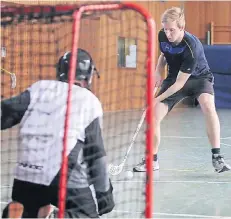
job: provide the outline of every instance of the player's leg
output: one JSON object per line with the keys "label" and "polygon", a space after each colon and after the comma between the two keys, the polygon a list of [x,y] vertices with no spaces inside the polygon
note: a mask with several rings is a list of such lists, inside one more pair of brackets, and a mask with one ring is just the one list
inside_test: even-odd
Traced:
{"label": "player's leg", "polygon": [[40,207],[46,206],[46,205],[50,204],[49,196],[49,191],[47,186],[28,182],[15,179],[14,181],[12,195],[12,200],[14,201],[22,204],[24,208],[23,211],[23,218],[37,218]]}
{"label": "player's leg", "polygon": [[157,156],[160,143],[161,139],[161,132],[160,125],[161,127],[161,122],[167,114],[169,109],[168,105],[165,103],[160,102],[156,104],[154,110],[154,130],[154,137],[153,154],[153,170],[159,170],[159,164]]}
{"label": "player's leg", "polygon": [[[153,170],[158,170],[159,168],[159,164],[157,156],[158,150],[160,143],[161,136],[160,129],[161,121],[164,119],[168,112],[172,111],[171,110],[176,104],[187,96],[186,92],[182,89],[181,90],[171,96],[163,101],[156,104],[154,110],[154,131],[155,129],[154,136],[154,140],[153,163]],[[143,157],[142,161],[133,168],[133,171],[138,172],[142,172],[146,171],[145,160]],[[166,91],[174,82],[170,81],[171,82],[163,82],[163,83],[160,90],[158,94],[159,95]]]}
{"label": "player's leg", "polygon": [[223,172],[231,169],[230,166],[225,163],[223,156],[220,155],[220,124],[218,116],[216,110],[215,106],[214,95],[213,95],[209,93],[203,93],[199,95],[198,100],[199,103],[201,107],[203,113],[205,117],[206,126],[207,130],[207,134],[212,148],[212,162],[214,167],[217,172]]}
{"label": "player's leg", "polygon": [[[160,137],[161,139],[160,132],[160,128],[161,122],[168,112],[168,106],[164,103],[160,102],[156,104],[154,108],[154,131],[155,129],[154,135],[153,156],[153,170],[157,170],[159,169],[159,165],[157,157],[158,150],[160,142]],[[146,159],[142,158],[141,162],[136,165],[133,169],[133,171],[138,172],[142,172],[146,171],[145,160]]]}
{"label": "player's leg", "polygon": [[215,105],[214,94],[213,83],[212,79],[195,79],[190,83],[192,83],[192,87],[194,87],[194,94],[198,101],[205,117],[207,132],[208,137],[211,145],[212,151],[212,162],[214,167],[217,172],[221,172],[225,171],[230,170],[230,166],[225,163],[223,156],[220,155],[220,124],[218,116],[216,110]]}
{"label": "player's leg", "polygon": [[24,207],[21,203],[12,201],[12,202],[9,203],[4,209],[2,214],[2,218],[22,218],[24,209]]}
{"label": "player's leg", "polygon": [[[35,205],[37,205],[31,200],[34,198],[31,198],[33,194],[32,194],[27,190],[27,186],[28,182],[26,182],[19,180],[15,179],[13,184],[12,195],[12,202],[9,203],[4,210],[2,216],[4,218],[35,218],[37,215],[37,213]],[[28,203],[30,203],[31,207],[28,207]]]}
{"label": "player's leg", "polygon": [[205,116],[206,126],[207,130],[207,134],[212,148],[220,148],[220,125],[219,120],[215,107],[214,100],[214,96],[211,94],[207,93],[203,93],[198,97],[198,101],[201,107],[202,111]]}
{"label": "player's leg", "polygon": [[37,215],[38,218],[56,218],[57,208],[54,206],[50,204],[40,207]]}
{"label": "player's leg", "polygon": [[[30,213],[32,212],[28,209],[23,210],[25,209],[24,208],[23,204],[22,204],[18,202],[12,201],[7,205],[3,211],[2,218],[18,218],[16,219],[25,218],[31,218],[31,216],[36,214],[37,210],[35,213]],[[47,205],[40,208],[38,212],[38,218],[48,218],[50,214],[51,214],[53,210],[51,205]],[[30,211],[27,211],[28,210]]]}

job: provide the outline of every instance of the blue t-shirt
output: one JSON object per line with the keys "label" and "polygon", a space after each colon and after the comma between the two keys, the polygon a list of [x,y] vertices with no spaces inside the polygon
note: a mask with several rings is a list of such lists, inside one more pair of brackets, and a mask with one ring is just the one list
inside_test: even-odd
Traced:
{"label": "blue t-shirt", "polygon": [[175,80],[177,76],[179,71],[186,73],[191,74],[190,78],[208,78],[213,80],[213,76],[211,72],[207,61],[204,52],[203,46],[199,39],[195,36],[185,31],[184,36],[181,42],[177,45],[175,45],[169,41],[163,29],[159,33],[158,40],[159,38],[159,44],[161,52],[163,53],[166,59],[168,66],[168,74],[167,78]]}

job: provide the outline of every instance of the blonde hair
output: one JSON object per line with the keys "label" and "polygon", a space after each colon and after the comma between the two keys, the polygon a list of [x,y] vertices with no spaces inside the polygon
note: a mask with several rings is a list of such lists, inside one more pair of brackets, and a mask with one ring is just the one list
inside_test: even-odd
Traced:
{"label": "blonde hair", "polygon": [[182,9],[178,7],[173,7],[169,9],[168,9],[163,13],[161,18],[161,22],[164,23],[171,21],[172,22],[176,21],[178,27],[181,28],[185,28],[185,18],[183,9]]}

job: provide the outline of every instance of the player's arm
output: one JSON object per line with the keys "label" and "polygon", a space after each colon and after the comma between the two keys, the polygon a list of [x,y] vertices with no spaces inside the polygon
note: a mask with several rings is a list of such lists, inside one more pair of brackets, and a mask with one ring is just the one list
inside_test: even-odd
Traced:
{"label": "player's arm", "polygon": [[166,60],[163,53],[161,53],[158,59],[158,60],[155,73],[155,86],[158,87],[161,85],[162,81],[161,73],[163,72],[166,65]]}
{"label": "player's arm", "polygon": [[163,80],[161,76],[162,72],[164,72],[164,69],[167,63],[166,59],[163,52],[161,45],[161,41],[162,43],[165,39],[166,38],[164,33],[163,29],[159,31],[158,36],[159,48],[161,53],[158,59],[155,72],[155,87],[159,87],[162,83],[162,79]]}
{"label": "player's arm", "polygon": [[106,153],[104,147],[101,130],[99,118],[96,118],[86,129],[86,137],[85,142],[86,144],[84,152],[84,156],[87,161],[89,165],[90,173],[90,183],[93,184],[96,192],[96,196],[98,204],[98,210],[100,215],[110,212],[114,207],[114,200],[112,190],[113,192],[113,188],[110,181],[107,168]]}
{"label": "player's arm", "polygon": [[178,74],[178,76],[175,83],[166,90],[166,91],[156,98],[158,100],[156,101],[161,101],[167,98],[175,93],[181,89],[182,89],[185,84],[190,76],[190,74],[186,73],[180,71]]}
{"label": "player's arm", "polygon": [[167,62],[166,61],[165,57],[163,53],[161,53],[158,59],[157,65],[156,68],[156,73],[161,74],[163,72]]}
{"label": "player's arm", "polygon": [[21,120],[29,105],[30,101],[30,92],[27,90],[17,96],[7,99],[1,101],[1,130],[5,129],[10,128],[15,125],[19,123],[20,123]]}
{"label": "player's arm", "polygon": [[185,51],[184,53],[183,60],[181,67],[176,80],[174,84],[167,89],[166,91],[156,98],[156,101],[161,101],[167,98],[175,93],[181,89],[182,89],[185,84],[191,75],[191,74],[194,70],[196,65],[195,56],[194,52],[193,51],[189,46]]}

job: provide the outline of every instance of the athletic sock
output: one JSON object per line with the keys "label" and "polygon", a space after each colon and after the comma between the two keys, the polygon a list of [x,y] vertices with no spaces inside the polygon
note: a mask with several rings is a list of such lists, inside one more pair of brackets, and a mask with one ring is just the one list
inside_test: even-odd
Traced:
{"label": "athletic sock", "polygon": [[211,150],[212,154],[220,154],[220,148],[214,148],[212,149]]}
{"label": "athletic sock", "polygon": [[157,161],[158,157],[157,159],[157,154],[154,154],[153,157],[153,161]]}

